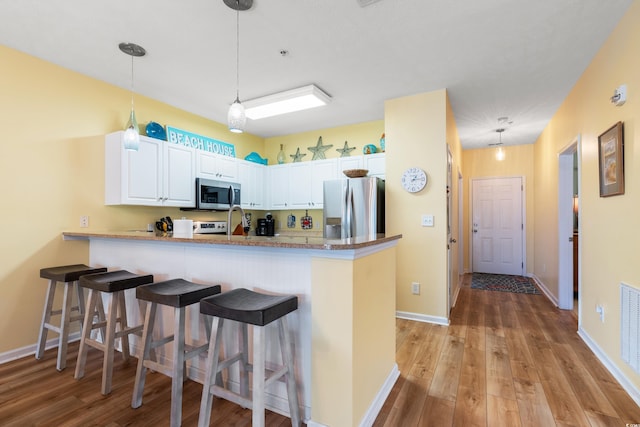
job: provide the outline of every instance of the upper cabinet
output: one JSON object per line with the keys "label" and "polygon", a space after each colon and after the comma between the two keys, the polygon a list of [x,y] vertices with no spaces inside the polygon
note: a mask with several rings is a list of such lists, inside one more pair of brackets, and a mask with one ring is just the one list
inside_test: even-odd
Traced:
{"label": "upper cabinet", "polygon": [[264,179],[266,166],[245,160],[237,160],[238,174],[239,181],[241,185],[241,206],[246,209],[262,209],[266,206],[265,199],[265,194],[264,190],[265,186]]}
{"label": "upper cabinet", "polygon": [[196,150],[197,158],[197,177],[232,182],[239,182],[238,165],[237,159],[233,157],[224,156],[205,151]]}
{"label": "upper cabinet", "polygon": [[122,139],[124,132],[120,131],[107,135],[105,139],[105,204],[110,205],[124,204],[131,205],[195,207],[195,149],[143,136],[140,137],[139,151],[125,151]]}
{"label": "upper cabinet", "polygon": [[335,159],[329,159],[327,160],[318,160],[309,162],[293,163],[290,166],[289,189],[289,207],[297,209],[321,209],[323,205],[323,181],[335,179],[337,172],[337,163]]}
{"label": "upper cabinet", "polygon": [[363,168],[368,170],[368,176],[378,177],[384,179],[385,179],[386,162],[385,153],[377,153],[363,156]]}
{"label": "upper cabinet", "polygon": [[285,209],[290,208],[289,195],[290,169],[290,164],[285,164],[281,165],[276,165],[267,167],[268,181],[268,197],[270,209]]}

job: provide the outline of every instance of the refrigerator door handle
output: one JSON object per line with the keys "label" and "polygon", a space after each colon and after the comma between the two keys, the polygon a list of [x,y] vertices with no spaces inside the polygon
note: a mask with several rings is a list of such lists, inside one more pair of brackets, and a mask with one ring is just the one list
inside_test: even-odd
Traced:
{"label": "refrigerator door handle", "polygon": [[353,194],[353,190],[351,186],[348,186],[346,204],[346,220],[344,228],[346,233],[344,238],[351,238],[353,234]]}

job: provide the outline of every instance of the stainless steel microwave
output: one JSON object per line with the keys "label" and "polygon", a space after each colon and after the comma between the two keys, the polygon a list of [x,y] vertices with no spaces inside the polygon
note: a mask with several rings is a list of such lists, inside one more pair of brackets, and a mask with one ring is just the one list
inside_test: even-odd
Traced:
{"label": "stainless steel microwave", "polygon": [[232,206],[241,204],[241,184],[200,178],[196,178],[196,209],[227,210]]}

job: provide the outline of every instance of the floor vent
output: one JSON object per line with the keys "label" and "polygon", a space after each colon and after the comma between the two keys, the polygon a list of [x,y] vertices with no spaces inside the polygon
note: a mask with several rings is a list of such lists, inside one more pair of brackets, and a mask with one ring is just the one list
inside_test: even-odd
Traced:
{"label": "floor vent", "polygon": [[640,373],[640,290],[639,290],[621,282],[621,358],[628,364],[638,373]]}

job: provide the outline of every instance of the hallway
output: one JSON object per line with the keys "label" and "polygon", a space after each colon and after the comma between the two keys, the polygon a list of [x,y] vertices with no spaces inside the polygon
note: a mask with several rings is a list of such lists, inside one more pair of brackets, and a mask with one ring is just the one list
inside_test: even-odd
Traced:
{"label": "hallway", "polygon": [[373,426],[536,426],[620,426],[640,422],[640,409],[609,373],[577,335],[577,321],[571,311],[558,310],[543,296],[470,289],[471,275],[466,274],[449,327],[397,319],[397,361],[401,374]]}

